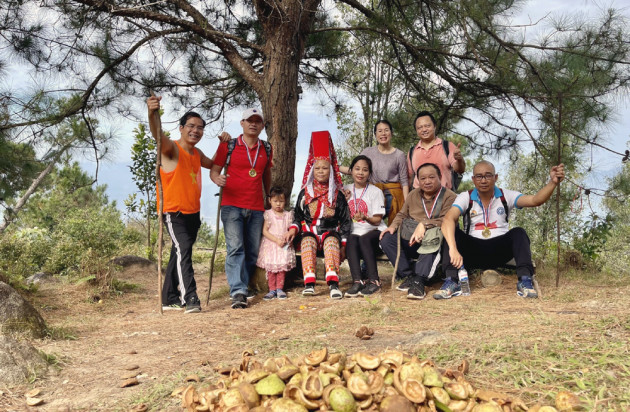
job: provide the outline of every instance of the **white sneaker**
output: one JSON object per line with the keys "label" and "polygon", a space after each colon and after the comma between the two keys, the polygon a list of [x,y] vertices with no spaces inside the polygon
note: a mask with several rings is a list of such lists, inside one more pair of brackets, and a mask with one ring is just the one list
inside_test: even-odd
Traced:
{"label": "white sneaker", "polygon": [[330,298],[333,299],[342,299],[343,296],[337,285],[331,285],[330,288]]}

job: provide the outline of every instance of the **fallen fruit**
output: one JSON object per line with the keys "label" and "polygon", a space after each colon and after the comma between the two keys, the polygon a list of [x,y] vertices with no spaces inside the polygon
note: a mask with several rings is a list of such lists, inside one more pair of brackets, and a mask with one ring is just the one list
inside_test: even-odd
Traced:
{"label": "fallen fruit", "polygon": [[25,397],[29,398],[33,398],[37,396],[42,392],[41,389],[36,389],[38,388],[34,389],[33,389],[27,392],[26,391]]}
{"label": "fallen fruit", "polygon": [[138,379],[134,377],[135,378],[131,378],[127,379],[120,384],[120,388],[123,388],[133,386],[139,384],[139,383]]}
{"label": "fallen fruit", "polygon": [[29,406],[35,406],[39,405],[43,403],[43,400],[38,398],[30,398],[30,397],[26,399],[26,404]]}

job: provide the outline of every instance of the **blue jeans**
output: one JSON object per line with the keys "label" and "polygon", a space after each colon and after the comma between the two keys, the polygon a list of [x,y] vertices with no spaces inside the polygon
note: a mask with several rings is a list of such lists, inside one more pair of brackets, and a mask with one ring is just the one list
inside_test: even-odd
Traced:
{"label": "blue jeans", "polygon": [[[388,217],[391,210],[393,196],[388,192],[384,194],[385,206],[385,215],[383,216],[383,220],[384,219]],[[392,222],[387,222],[390,223]]]}
{"label": "blue jeans", "polygon": [[232,206],[222,206],[221,215],[226,242],[227,253],[225,265],[225,271],[230,290],[230,296],[234,297],[237,293],[247,295],[249,279],[254,273],[261,240],[263,223],[263,212],[250,210]]}

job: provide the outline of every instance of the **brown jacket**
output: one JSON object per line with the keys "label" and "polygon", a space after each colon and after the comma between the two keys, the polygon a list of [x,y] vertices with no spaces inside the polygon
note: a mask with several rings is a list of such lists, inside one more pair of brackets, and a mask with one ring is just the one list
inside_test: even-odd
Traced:
{"label": "brown jacket", "polygon": [[[422,199],[422,189],[415,189],[410,192],[407,197],[402,208],[398,213],[389,227],[398,229],[402,223],[403,219],[407,218],[411,218],[420,223],[422,223],[428,228],[436,226],[440,227],[443,219],[446,214],[451,207],[457,195],[449,189],[443,188],[446,192],[443,199],[443,203],[438,215],[431,219],[428,218],[423,206]],[[425,198],[425,204],[429,214],[434,201],[439,192],[427,201]]]}

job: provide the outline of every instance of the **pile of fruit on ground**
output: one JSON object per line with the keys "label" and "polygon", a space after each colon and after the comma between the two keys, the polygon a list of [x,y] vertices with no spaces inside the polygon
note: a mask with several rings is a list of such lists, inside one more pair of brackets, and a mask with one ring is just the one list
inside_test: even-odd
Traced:
{"label": "pile of fruit on ground", "polygon": [[[183,407],[190,411],[257,412],[296,412],[319,411],[351,412],[360,411],[411,412],[510,412],[515,411],[548,412],[558,411],[555,407],[536,405],[530,408],[519,398],[492,391],[475,388],[465,379],[469,364],[465,361],[455,370],[449,369],[441,370],[430,360],[420,360],[403,352],[387,350],[377,355],[360,352],[350,355],[329,352],[324,348],[291,360],[287,357],[271,358],[261,363],[249,352],[244,352],[241,364],[237,367],[217,370],[222,375],[216,382],[188,386],[177,389],[172,395],[181,397]],[[562,411],[576,410],[582,406],[577,395],[561,391],[556,398],[556,407]]]}

